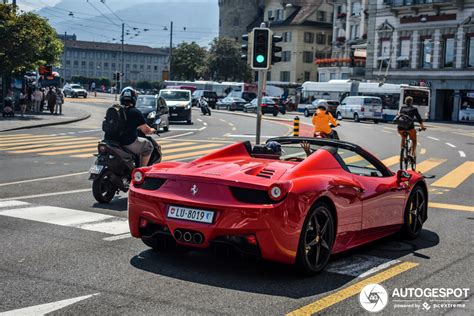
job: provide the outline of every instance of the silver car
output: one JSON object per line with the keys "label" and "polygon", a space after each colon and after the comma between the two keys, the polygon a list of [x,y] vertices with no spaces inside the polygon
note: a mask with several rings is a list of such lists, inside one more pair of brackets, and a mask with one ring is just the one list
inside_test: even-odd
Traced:
{"label": "silver car", "polygon": [[80,96],[87,98],[87,92],[81,85],[77,84],[68,84],[63,87],[63,93],[65,97],[69,97],[76,98]]}

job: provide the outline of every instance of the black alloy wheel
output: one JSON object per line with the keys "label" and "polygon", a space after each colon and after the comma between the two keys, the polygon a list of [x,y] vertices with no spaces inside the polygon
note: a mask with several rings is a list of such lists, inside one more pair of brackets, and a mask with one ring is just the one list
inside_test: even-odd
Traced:
{"label": "black alloy wheel", "polygon": [[404,224],[402,230],[404,237],[409,239],[413,239],[418,237],[421,232],[426,215],[427,209],[427,201],[425,193],[420,186],[416,186],[412,191],[409,198],[405,209],[404,218]]}
{"label": "black alloy wheel", "polygon": [[323,203],[318,203],[309,213],[306,219],[301,232],[297,257],[297,263],[303,273],[307,275],[313,275],[318,273],[324,269],[327,264],[330,257],[335,235],[333,217],[327,205]]}
{"label": "black alloy wheel", "polygon": [[111,174],[110,171],[105,173],[93,181],[92,187],[93,195],[97,202],[102,203],[109,203],[113,198],[118,189],[111,183],[109,179]]}

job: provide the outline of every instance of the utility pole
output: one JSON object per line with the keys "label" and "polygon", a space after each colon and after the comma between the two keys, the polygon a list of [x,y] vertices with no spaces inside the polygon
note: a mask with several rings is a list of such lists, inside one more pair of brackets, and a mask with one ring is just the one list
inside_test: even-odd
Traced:
{"label": "utility pole", "polygon": [[170,40],[169,57],[169,68],[168,66],[169,72],[169,80],[172,80],[171,64],[172,56],[172,46],[173,28],[173,21],[171,21],[170,24]]}
{"label": "utility pole", "polygon": [[[123,89],[123,85],[124,79],[123,80],[124,74],[124,31],[125,23],[122,23],[122,27],[121,42],[121,66],[120,83],[120,87],[121,91]],[[116,91],[118,88],[117,86],[117,88]]]}

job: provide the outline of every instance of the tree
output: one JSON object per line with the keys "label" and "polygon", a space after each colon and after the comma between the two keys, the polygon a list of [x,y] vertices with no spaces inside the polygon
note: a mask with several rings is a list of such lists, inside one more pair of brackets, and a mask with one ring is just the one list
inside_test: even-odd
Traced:
{"label": "tree", "polygon": [[58,65],[63,48],[62,42],[58,39],[55,31],[45,19],[36,14],[30,12],[24,13],[23,12],[17,13],[16,6],[10,5],[0,4],[0,73],[3,78],[4,88],[11,75],[22,74],[30,70],[37,69],[38,66],[46,64],[54,65]]}
{"label": "tree", "polygon": [[252,81],[252,71],[246,62],[241,59],[241,48],[238,42],[229,38],[215,38],[210,48],[209,56],[207,60],[207,72],[214,80],[231,81],[246,81],[244,82]]}
{"label": "tree", "polygon": [[173,49],[172,62],[171,68],[173,77],[173,79],[178,80],[189,80],[191,81],[197,79],[201,75],[205,61],[207,53],[207,51],[194,42],[190,43],[183,43],[179,44],[177,48]]}

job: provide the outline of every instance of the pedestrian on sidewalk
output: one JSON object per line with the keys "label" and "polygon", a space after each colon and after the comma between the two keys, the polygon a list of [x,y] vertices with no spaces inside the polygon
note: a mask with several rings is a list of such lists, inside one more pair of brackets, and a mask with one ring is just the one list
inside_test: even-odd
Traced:
{"label": "pedestrian on sidewalk", "polygon": [[53,87],[49,87],[49,89],[46,95],[46,97],[48,104],[48,108],[51,114],[53,114],[55,109],[56,103],[56,94],[53,90]]}
{"label": "pedestrian on sidewalk", "polygon": [[38,113],[41,112],[41,104],[43,96],[41,91],[40,91],[38,87],[36,87],[32,97],[33,99],[33,111]]}
{"label": "pedestrian on sidewalk", "polygon": [[97,95],[96,90],[96,86],[95,82],[92,82],[91,85],[91,92],[95,92],[94,93],[95,98]]}
{"label": "pedestrian on sidewalk", "polygon": [[27,103],[26,105],[26,95],[22,92],[24,91],[20,91],[20,100],[19,104],[20,104],[21,117],[24,117],[24,113],[26,112]]}
{"label": "pedestrian on sidewalk", "polygon": [[62,113],[62,105],[64,101],[64,96],[60,88],[57,87],[56,90],[56,100],[55,115],[61,115]]}
{"label": "pedestrian on sidewalk", "polygon": [[33,91],[31,87],[27,86],[26,88],[26,92],[25,96],[27,109],[29,111],[34,112],[33,105]]}
{"label": "pedestrian on sidewalk", "polygon": [[41,112],[45,109],[46,97],[46,93],[45,88],[41,88],[41,93],[42,95],[40,107],[40,112]]}

